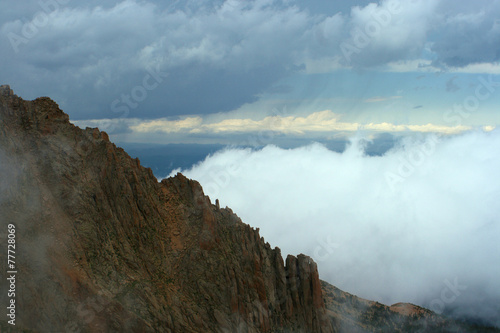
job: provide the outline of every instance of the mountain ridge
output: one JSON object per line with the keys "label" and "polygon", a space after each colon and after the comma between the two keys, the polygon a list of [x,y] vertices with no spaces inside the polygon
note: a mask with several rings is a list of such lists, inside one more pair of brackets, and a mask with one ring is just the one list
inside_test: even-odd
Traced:
{"label": "mountain ridge", "polygon": [[[38,98],[33,101],[24,101],[2,86],[0,144],[3,149],[2,169],[14,173],[10,178],[6,197],[2,198],[2,216],[18,225],[19,271],[31,276],[20,276],[17,283],[23,287],[16,299],[25,316],[19,315],[17,325],[29,330],[138,331],[232,331],[236,329],[251,332],[291,331],[332,332],[332,326],[325,313],[316,264],[307,256],[288,256],[284,262],[279,249],[273,249],[260,238],[259,231],[245,224],[229,209],[219,209],[203,194],[201,186],[181,175],[158,182],[151,172],[110,142],[106,133],[90,128],[82,130],[69,123],[69,117],[49,98]],[[45,302],[56,304],[50,314],[28,305]],[[99,312],[86,305],[90,300],[101,304]],[[6,295],[1,294],[1,302],[6,302]]]}
{"label": "mountain ridge", "polygon": [[[473,327],[452,321],[422,308],[403,304],[390,307],[358,298],[320,280],[316,263],[304,254],[283,258],[279,248],[273,248],[260,236],[259,231],[242,222],[231,210],[211,203],[198,182],[188,179],[181,174],[158,182],[152,172],[111,142],[107,134],[96,128],[80,129],[69,122],[69,117],[48,96],[25,102],[7,86],[0,86],[0,170],[4,180],[1,185],[0,212],[5,224],[14,222],[17,231],[18,289],[16,300],[18,311],[16,327],[10,326],[4,318],[0,322],[1,331],[68,332],[359,332],[411,329],[415,331],[445,331],[444,327],[453,327],[453,332],[475,331]],[[1,304],[8,304],[7,294],[2,284]],[[2,253],[0,269],[5,272],[7,261]]]}

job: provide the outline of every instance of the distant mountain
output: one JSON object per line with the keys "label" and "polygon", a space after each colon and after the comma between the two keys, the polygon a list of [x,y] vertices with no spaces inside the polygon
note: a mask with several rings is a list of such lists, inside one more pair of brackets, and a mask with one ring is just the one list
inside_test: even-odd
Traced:
{"label": "distant mountain", "polygon": [[316,264],[307,255],[288,256],[283,260],[280,250],[272,247],[260,237],[259,230],[246,225],[228,208],[222,208],[205,196],[200,184],[181,175],[158,182],[151,169],[143,168],[138,159],[133,159],[122,149],[110,142],[107,134],[95,128],[81,129],[71,124],[68,118],[51,99],[44,97],[26,102],[12,93],[8,86],[0,86],[0,211],[2,240],[7,239],[8,230],[15,230],[15,267],[7,267],[7,245],[0,253],[0,272],[15,271],[15,297],[8,292],[13,285],[3,278],[0,303],[4,309],[14,300],[15,327],[10,316],[1,315],[0,332],[327,332],[416,331],[457,332],[474,331],[473,327],[446,319],[422,308],[405,304],[389,307],[352,296],[320,280]]}
{"label": "distant mountain", "polygon": [[376,302],[366,300],[347,293],[331,285],[324,281],[321,281],[325,305],[327,309],[327,313],[331,320],[335,332],[351,332],[358,333],[381,332],[451,332],[500,332],[500,330],[492,327],[488,327],[455,320],[437,314],[427,309],[408,303],[398,303],[391,306],[387,306]]}

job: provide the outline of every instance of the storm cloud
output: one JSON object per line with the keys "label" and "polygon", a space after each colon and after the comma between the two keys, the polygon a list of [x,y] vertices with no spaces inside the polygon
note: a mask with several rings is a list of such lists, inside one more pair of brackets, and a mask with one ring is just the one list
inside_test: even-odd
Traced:
{"label": "storm cloud", "polygon": [[[436,70],[463,68],[473,64],[494,63],[498,61],[500,32],[497,19],[500,10],[499,1],[464,2],[437,0],[403,1],[389,0],[372,3],[361,1],[354,4],[274,0],[239,1],[235,0],[202,2],[193,0],[162,2],[133,0],[75,3],[65,0],[28,1],[28,5],[9,4],[9,10],[2,10],[0,16],[0,55],[3,59],[0,69],[4,83],[10,84],[17,93],[29,99],[44,95],[51,96],[69,113],[72,119],[124,118],[131,117],[146,119],[180,115],[227,112],[258,100],[263,93],[279,91],[280,80],[298,73],[334,73],[341,69],[365,69],[389,65],[401,68],[402,63],[411,62],[420,66],[428,66],[431,61]],[[144,80],[153,71],[163,79],[158,81]]]}

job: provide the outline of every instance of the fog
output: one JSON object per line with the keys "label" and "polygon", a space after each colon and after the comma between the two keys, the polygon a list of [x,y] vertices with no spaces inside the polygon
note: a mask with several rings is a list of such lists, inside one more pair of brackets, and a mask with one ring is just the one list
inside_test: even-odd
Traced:
{"label": "fog", "polygon": [[367,156],[363,151],[368,141],[360,137],[353,138],[343,153],[334,152],[317,143],[294,149],[283,149],[270,145],[258,150],[231,148],[215,153],[190,169],[182,171],[186,176],[198,180],[213,202],[218,198],[222,207],[227,205],[247,223],[260,229],[261,236],[273,246],[279,246],[285,254],[307,253],[317,261],[321,278],[350,293],[387,304],[409,302],[425,306],[439,313],[467,314],[488,319],[500,317],[500,248],[498,238],[500,234],[500,130],[489,132],[472,132],[450,137],[427,136],[402,138],[395,146],[381,156]]}

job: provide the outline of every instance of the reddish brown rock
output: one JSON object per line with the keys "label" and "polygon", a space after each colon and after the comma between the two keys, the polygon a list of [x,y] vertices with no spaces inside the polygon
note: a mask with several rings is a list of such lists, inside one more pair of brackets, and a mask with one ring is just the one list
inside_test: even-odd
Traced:
{"label": "reddish brown rock", "polygon": [[[306,256],[288,257],[285,267],[280,251],[265,243],[256,230],[245,224],[229,209],[222,209],[203,194],[200,184],[181,175],[158,182],[151,171],[110,142],[107,134],[96,129],[80,129],[70,123],[67,115],[48,97],[26,102],[13,94],[9,87],[1,86],[0,91],[0,158],[3,178],[0,208],[3,231],[9,222],[16,224],[19,249],[17,260],[19,273],[17,302],[19,311],[15,329],[54,332],[154,332],[333,332],[332,326],[326,315],[321,293],[316,265]],[[0,269],[6,271],[4,253],[1,258]],[[6,293],[1,293],[0,304],[6,304]],[[4,317],[0,322],[0,328],[7,326]]]}

